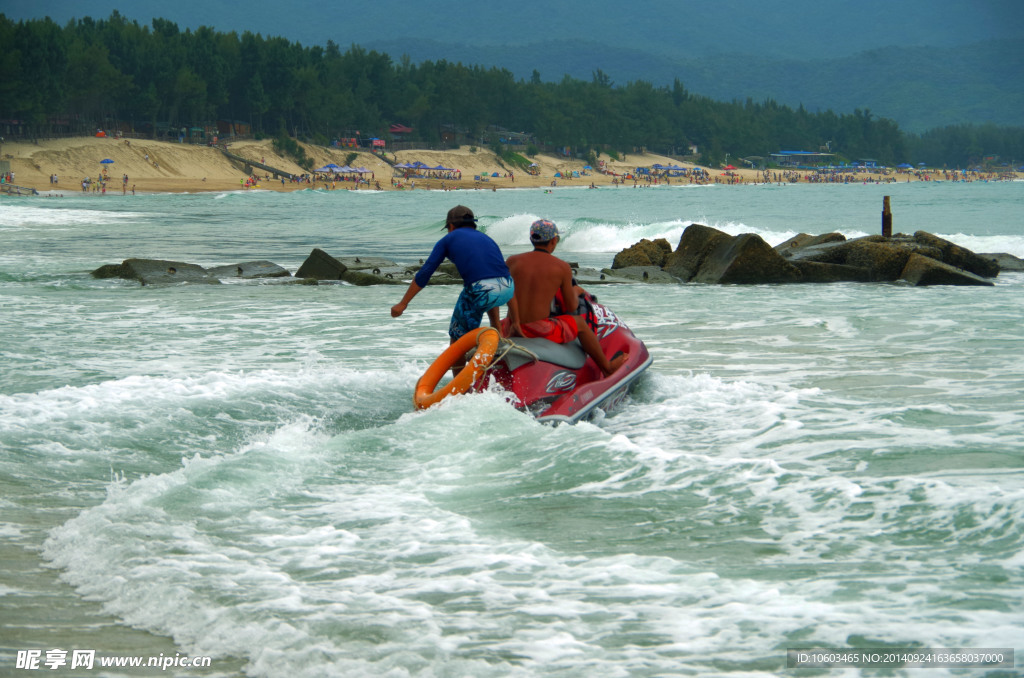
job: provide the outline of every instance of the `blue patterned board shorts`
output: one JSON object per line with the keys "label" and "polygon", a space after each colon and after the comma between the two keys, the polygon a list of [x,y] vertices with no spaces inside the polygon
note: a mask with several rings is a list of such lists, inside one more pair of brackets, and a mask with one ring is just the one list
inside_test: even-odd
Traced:
{"label": "blue patterned board shorts", "polygon": [[493,308],[506,304],[514,295],[514,286],[511,276],[497,278],[483,279],[465,286],[456,303],[453,313],[449,330],[449,335],[453,341],[470,331],[480,326],[484,313]]}

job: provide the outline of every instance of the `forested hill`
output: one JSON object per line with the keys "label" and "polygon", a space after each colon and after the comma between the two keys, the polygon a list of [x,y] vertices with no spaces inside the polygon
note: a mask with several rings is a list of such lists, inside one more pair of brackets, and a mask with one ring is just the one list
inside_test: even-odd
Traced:
{"label": "forested hill", "polygon": [[587,80],[566,77],[557,83],[518,79],[508,69],[466,66],[445,61],[418,63],[355,46],[344,52],[336,45],[307,47],[280,37],[218,32],[207,27],[184,31],[171,21],[156,18],[148,27],[114,13],[108,20],[87,18],[61,25],[49,20],[15,22],[0,14],[0,124],[35,135],[125,124],[134,129],[161,129],[209,125],[219,120],[246,121],[258,134],[286,134],[323,143],[360,129],[363,136],[387,136],[392,122],[413,127],[413,138],[434,142],[453,130],[479,140],[493,126],[529,133],[538,145],[569,149],[582,156],[592,149],[629,151],[640,146],[668,154],[684,153],[692,143],[701,150],[703,164],[719,163],[727,157],[766,156],[780,150],[817,150],[824,146],[850,161],[869,157],[885,164],[920,161],[935,165],[964,166],[991,156],[1024,161],[1024,128],[956,127],[919,137],[906,135],[892,120],[877,117],[868,110],[812,112],[768,99],[726,103],[692,93],[679,79],[664,87],[640,80],[617,86],[599,69]]}
{"label": "forested hill", "polygon": [[749,0],[720,0],[638,4],[612,0],[520,0],[513,4],[434,0],[429,3],[344,3],[309,0],[249,0],[241,4],[233,0],[135,0],[92,7],[77,0],[6,3],[3,9],[12,20],[52,18],[57,24],[118,9],[122,15],[147,27],[155,16],[174,22],[183,30],[208,26],[218,31],[278,36],[312,48],[333,42],[344,49],[353,44],[389,54],[397,61],[406,54],[414,64],[443,61],[509,70],[516,79],[530,79],[536,70],[542,82],[560,82],[565,75],[587,81],[599,69],[616,85],[642,80],[662,88],[679,79],[689,91],[720,101],[770,99],[794,108],[802,105],[810,111],[870,109],[877,116],[894,119],[906,132],[966,123],[1024,125],[1024,42],[1024,3],[1019,0],[889,0],[753,2]]}
{"label": "forested hill", "polygon": [[990,123],[1009,126],[1024,125],[1024,38],[986,41],[953,48],[887,46],[843,56],[832,56],[829,51],[813,59],[755,56],[745,53],[718,53],[687,57],[652,53],[637,48],[599,45],[587,40],[566,40],[528,45],[511,49],[505,46],[480,47],[441,45],[435,41],[375,40],[368,45],[391,54],[408,55],[415,63],[444,52],[451,61],[505,67],[519,78],[529,78],[536,69],[543,80],[559,80],[564,74],[587,80],[598,67],[616,84],[642,80],[656,84],[670,84],[678,77],[690,91],[718,100],[772,99],[795,108],[802,105],[810,111],[870,109],[874,114],[896,120],[905,131],[921,132],[931,128],[964,123]]}

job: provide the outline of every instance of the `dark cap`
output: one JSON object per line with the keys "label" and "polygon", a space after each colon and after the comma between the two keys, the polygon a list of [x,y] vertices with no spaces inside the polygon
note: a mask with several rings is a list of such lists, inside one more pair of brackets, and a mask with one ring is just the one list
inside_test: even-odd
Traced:
{"label": "dark cap", "polygon": [[464,226],[475,226],[477,220],[472,211],[467,207],[459,205],[449,210],[447,217],[446,224],[453,224],[456,228]]}
{"label": "dark cap", "polygon": [[531,225],[529,237],[532,243],[546,243],[555,237],[560,235],[556,225],[551,220],[542,219],[536,221]]}

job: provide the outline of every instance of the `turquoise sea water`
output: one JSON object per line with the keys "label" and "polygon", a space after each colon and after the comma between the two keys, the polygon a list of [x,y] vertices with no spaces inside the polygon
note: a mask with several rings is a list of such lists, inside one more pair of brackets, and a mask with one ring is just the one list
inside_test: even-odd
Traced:
{"label": "turquoise sea water", "polygon": [[[213,657],[210,668],[41,670],[51,675],[312,676],[641,676],[786,674],[787,647],[1012,647],[1024,662],[1024,274],[1002,274],[992,288],[848,284],[772,286],[605,286],[595,291],[647,344],[655,361],[621,412],[570,428],[539,425],[492,393],[453,399],[427,412],[412,411],[413,383],[443,347],[456,288],[427,287],[399,320],[388,316],[403,287],[303,286],[256,282],[164,287],[90,278],[89,270],[130,257],[174,259],[212,266],[266,258],[294,271],[315,246],[337,256],[374,255],[412,263],[427,254],[451,205],[468,204],[507,255],[527,249],[526,227],[537,217],[552,218],[566,234],[557,254],[585,265],[608,266],[614,253],[641,238],[666,237],[674,244],[688,223],[701,222],[732,233],[755,232],[774,245],[799,232],[878,233],[883,194],[892,196],[895,231],[927,230],[978,252],[1024,253],[1024,182],[1011,183],[630,188],[398,193],[249,193],[0,199],[0,675],[34,675],[15,667],[19,650],[96,650],[96,656]],[[933,669],[927,675],[983,675],[980,671]]]}

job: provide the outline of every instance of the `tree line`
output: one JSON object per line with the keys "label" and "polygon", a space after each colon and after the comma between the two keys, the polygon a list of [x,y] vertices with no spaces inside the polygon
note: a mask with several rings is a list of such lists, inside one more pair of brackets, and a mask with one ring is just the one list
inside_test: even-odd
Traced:
{"label": "tree line", "polygon": [[257,135],[286,135],[318,143],[355,135],[387,137],[392,122],[412,127],[414,139],[437,144],[447,130],[484,141],[490,128],[525,131],[542,147],[562,149],[584,156],[595,151],[626,152],[639,148],[680,156],[696,145],[702,164],[719,164],[752,156],[766,158],[780,150],[826,150],[852,161],[869,158],[886,165],[923,162],[932,166],[967,167],[988,158],[1024,162],[1024,128],[962,125],[910,136],[893,121],[859,109],[851,113],[811,112],[771,101],[717,101],[687,91],[679,78],[669,87],[639,81],[617,86],[599,69],[589,82],[567,76],[557,83],[542,82],[536,70],[529,80],[516,80],[507,69],[428,61],[416,64],[354,45],[344,52],[333,42],[309,48],[282,38],[201,28],[183,30],[164,18],[143,27],[114,11],[108,19],[81,18],[61,26],[49,19],[14,22],[0,13],[0,125],[19,120],[23,133],[43,137],[59,128],[80,131],[122,123],[139,130],[210,125],[218,120],[245,121]]}

